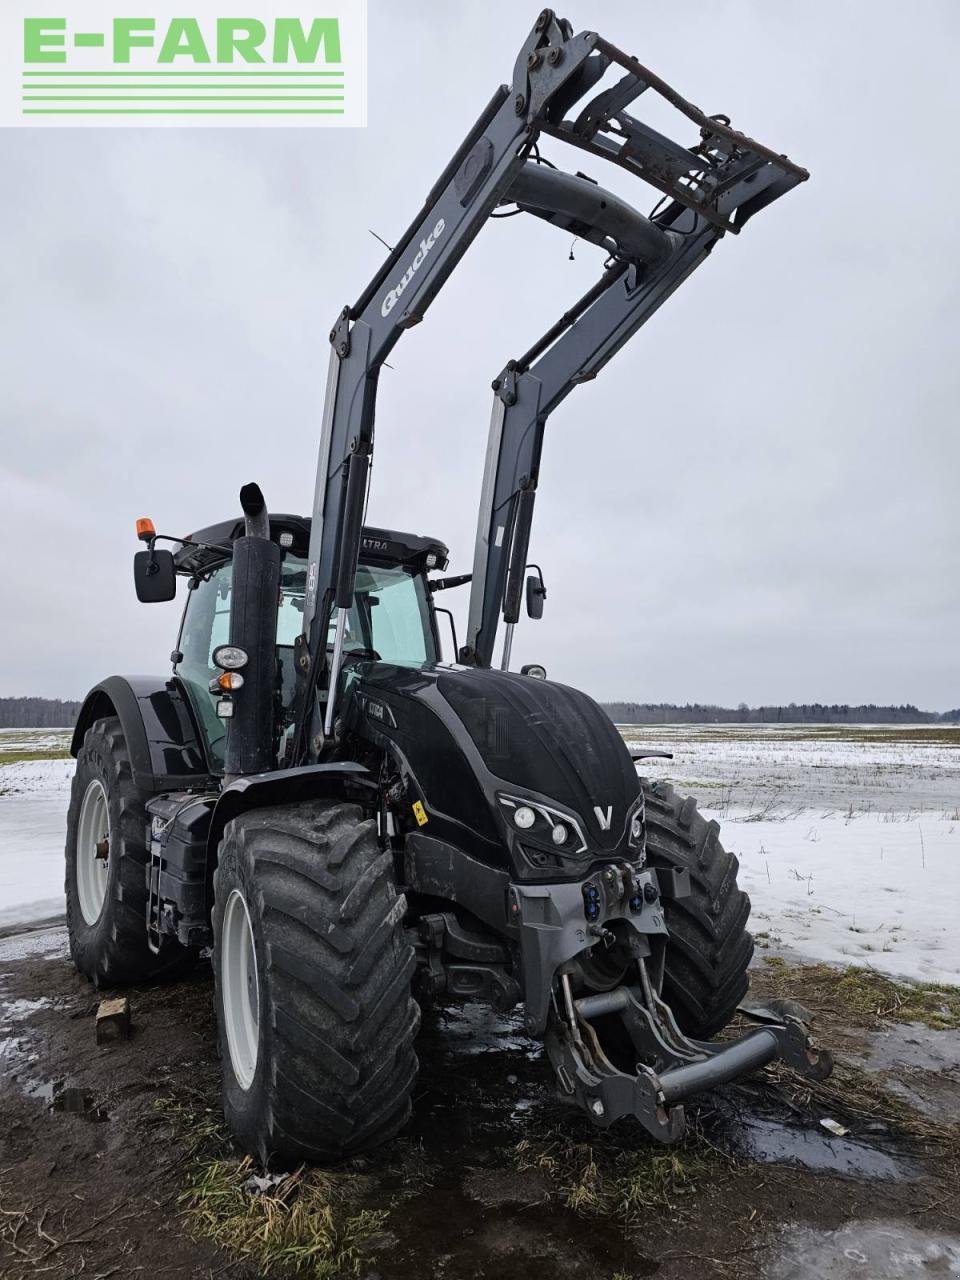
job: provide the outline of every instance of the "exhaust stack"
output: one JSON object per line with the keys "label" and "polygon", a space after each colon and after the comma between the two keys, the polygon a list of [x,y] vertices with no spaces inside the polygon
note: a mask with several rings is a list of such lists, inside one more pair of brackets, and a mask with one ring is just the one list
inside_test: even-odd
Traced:
{"label": "exhaust stack", "polygon": [[274,712],[276,673],[277,604],[279,595],[282,551],[270,538],[269,516],[263,494],[258,485],[251,483],[241,488],[240,499],[245,521],[245,534],[234,541],[230,622],[230,645],[242,649],[248,658],[242,669],[243,684],[233,697],[233,712],[228,724],[225,757],[225,781],[237,776],[266,772],[275,767]]}

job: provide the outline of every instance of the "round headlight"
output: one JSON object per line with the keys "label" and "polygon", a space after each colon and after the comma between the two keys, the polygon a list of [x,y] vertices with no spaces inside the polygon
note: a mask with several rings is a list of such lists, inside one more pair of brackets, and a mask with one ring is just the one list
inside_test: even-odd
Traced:
{"label": "round headlight", "polygon": [[514,821],[516,826],[521,829],[526,830],[533,826],[535,819],[535,812],[528,806],[522,805],[517,807],[514,814]]}
{"label": "round headlight", "polygon": [[562,845],[567,841],[569,833],[567,827],[562,823],[558,823],[553,828],[551,834],[553,842],[557,845]]}
{"label": "round headlight", "polygon": [[238,646],[226,644],[218,646],[213,652],[212,657],[213,664],[223,670],[237,670],[245,666],[249,660],[246,652]]}

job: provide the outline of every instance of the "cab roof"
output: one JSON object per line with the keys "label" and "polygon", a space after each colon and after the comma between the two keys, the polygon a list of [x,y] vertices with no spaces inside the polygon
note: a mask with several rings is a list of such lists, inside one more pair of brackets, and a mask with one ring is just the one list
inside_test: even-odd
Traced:
{"label": "cab roof", "polygon": [[[416,572],[426,568],[445,569],[448,557],[448,547],[438,539],[364,525],[360,546],[360,560],[364,562],[405,566]],[[186,575],[202,573],[231,554],[233,541],[244,534],[244,518],[240,517],[207,526],[187,535],[192,545],[184,545],[175,554],[176,572]],[[281,535],[290,535],[282,543],[293,555],[307,558],[311,521],[309,517],[286,514],[270,514],[270,538],[281,543]],[[435,563],[428,564],[427,560],[432,554]]]}

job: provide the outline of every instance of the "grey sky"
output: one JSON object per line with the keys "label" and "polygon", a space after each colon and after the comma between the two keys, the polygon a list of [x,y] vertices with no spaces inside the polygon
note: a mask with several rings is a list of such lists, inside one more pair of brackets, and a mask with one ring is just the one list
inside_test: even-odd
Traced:
{"label": "grey sky", "polygon": [[[685,701],[913,701],[932,707],[956,706],[960,579],[957,181],[953,159],[960,7],[948,0],[907,5],[873,0],[677,0],[667,5],[572,0],[564,11],[578,29],[596,26],[699,103],[810,168],[813,178],[718,246],[709,260],[596,381],[571,395],[549,424],[532,549],[550,589],[544,621],[518,627],[515,661],[543,660],[552,676],[603,697]],[[0,130],[0,602],[0,693],[78,696],[106,673],[166,670],[180,606],[138,606],[132,588],[133,519],[145,513],[174,534],[235,513],[239,484],[257,478],[275,510],[310,509],[330,320],[359,293],[384,254],[367,227],[393,241],[514,59],[537,4],[370,1],[370,126],[365,130]],[[488,226],[419,327],[403,338],[382,378],[370,521],[444,536],[455,572],[469,571],[493,376],[596,278],[600,257],[539,222],[521,217]],[[564,156],[628,196],[632,185]],[[656,197],[632,184],[641,208]]]}

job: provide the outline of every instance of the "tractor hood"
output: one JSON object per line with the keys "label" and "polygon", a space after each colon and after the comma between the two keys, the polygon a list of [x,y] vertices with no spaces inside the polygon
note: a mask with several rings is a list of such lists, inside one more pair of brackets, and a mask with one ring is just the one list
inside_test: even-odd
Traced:
{"label": "tractor hood", "polygon": [[[372,719],[383,737],[394,740],[420,784],[427,813],[441,820],[450,818],[519,855],[521,846],[529,863],[531,843],[551,855],[545,864],[537,855],[536,864],[557,867],[555,855],[568,854],[561,860],[570,866],[612,856],[636,857],[639,850],[630,851],[631,823],[642,793],[632,758],[610,717],[588,696],[567,686],[509,672],[440,665],[413,670],[366,662],[360,673],[357,707],[369,727]],[[517,829],[514,804],[532,801],[575,817],[582,837],[562,851],[551,847],[549,819],[538,810],[537,826],[528,834]],[[428,713],[432,728],[422,718]]]}
{"label": "tractor hood", "polygon": [[585,834],[590,846],[612,853],[622,840],[627,818],[640,792],[638,777],[626,745],[607,714],[587,695],[567,686],[512,673],[485,669],[443,673],[438,680],[438,691],[459,718],[491,774],[518,789],[534,791],[574,811],[586,822]]}

